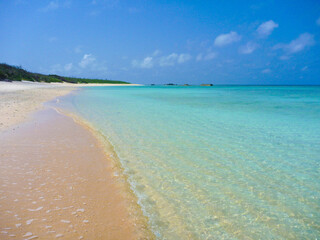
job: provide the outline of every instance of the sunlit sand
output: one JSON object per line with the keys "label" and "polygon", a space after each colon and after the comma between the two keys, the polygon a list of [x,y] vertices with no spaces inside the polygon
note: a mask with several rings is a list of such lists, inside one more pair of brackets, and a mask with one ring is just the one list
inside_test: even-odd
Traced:
{"label": "sunlit sand", "polygon": [[[70,92],[71,88],[41,88],[41,94],[33,95],[39,89],[38,87],[16,91],[9,91],[5,95],[1,94],[1,98],[12,102],[8,108],[0,110],[9,112],[9,108],[17,107],[23,112],[18,116],[7,114],[7,120],[1,115],[2,129],[0,136],[0,213],[0,239],[50,239],[54,238],[75,239],[129,239],[154,238],[147,228],[146,220],[137,204],[134,196],[130,191],[124,177],[114,175],[114,165],[100,142],[94,137],[92,133],[69,117],[64,116],[53,109],[45,109],[31,116],[27,114],[33,110],[42,108],[42,101]],[[13,123],[24,121],[27,117],[28,120],[17,125]],[[32,108],[27,108],[26,104],[32,104]],[[7,96],[17,96],[13,100]]]}

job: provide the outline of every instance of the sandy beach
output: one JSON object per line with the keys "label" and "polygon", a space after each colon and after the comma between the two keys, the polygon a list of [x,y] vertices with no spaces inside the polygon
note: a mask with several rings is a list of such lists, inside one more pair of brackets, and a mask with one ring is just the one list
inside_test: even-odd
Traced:
{"label": "sandy beach", "polygon": [[42,103],[46,102],[54,98],[65,95],[69,93],[77,88],[87,86],[85,87],[92,86],[139,86],[139,84],[81,84],[59,83],[45,83],[23,82],[0,82],[0,131],[14,125],[27,119],[30,113],[39,110],[43,107]]}
{"label": "sandy beach", "polygon": [[0,239],[111,239],[152,239],[154,235],[147,229],[147,220],[143,215],[135,197],[130,190],[125,178],[112,160],[101,141],[86,127],[69,117],[62,114],[51,108],[43,109],[42,103],[69,93],[77,88],[75,86],[32,83],[0,83],[0,120],[1,124],[0,133],[0,231]]}
{"label": "sandy beach", "polygon": [[44,83],[22,82],[0,82],[0,131],[19,123],[27,119],[30,115],[30,113],[39,110],[43,107],[42,103],[43,103],[57,97],[65,95],[76,89],[76,87],[68,85],[63,86],[55,85]]}

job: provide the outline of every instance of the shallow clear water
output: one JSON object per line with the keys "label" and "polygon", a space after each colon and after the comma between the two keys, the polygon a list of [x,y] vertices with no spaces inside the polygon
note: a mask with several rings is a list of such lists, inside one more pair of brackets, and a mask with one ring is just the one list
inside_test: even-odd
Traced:
{"label": "shallow clear water", "polygon": [[67,98],[74,111],[92,123],[113,144],[141,206],[150,220],[150,226],[159,239],[314,239],[320,237],[320,87],[91,87],[82,89],[78,94]]}

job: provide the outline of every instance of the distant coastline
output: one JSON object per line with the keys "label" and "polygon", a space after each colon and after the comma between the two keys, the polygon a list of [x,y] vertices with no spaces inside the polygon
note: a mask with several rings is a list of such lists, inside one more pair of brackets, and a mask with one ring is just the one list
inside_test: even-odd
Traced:
{"label": "distant coastline", "polygon": [[2,63],[0,65],[0,81],[21,81],[25,80],[35,82],[59,83],[63,83],[80,84],[78,83],[87,84],[130,84],[129,82],[114,80],[110,80],[83,78],[68,77],[60,76],[55,74],[51,74],[47,75],[38,73],[33,73],[25,70],[19,66],[14,66]]}

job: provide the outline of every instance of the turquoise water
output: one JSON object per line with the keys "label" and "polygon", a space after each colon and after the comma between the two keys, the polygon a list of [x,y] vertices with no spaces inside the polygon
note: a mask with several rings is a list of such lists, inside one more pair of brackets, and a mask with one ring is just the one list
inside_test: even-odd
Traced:
{"label": "turquoise water", "polygon": [[74,111],[92,123],[112,143],[129,179],[132,188],[136,194],[153,231],[159,239],[316,239],[320,234],[320,87],[91,87],[82,89],[78,94],[67,98]]}

